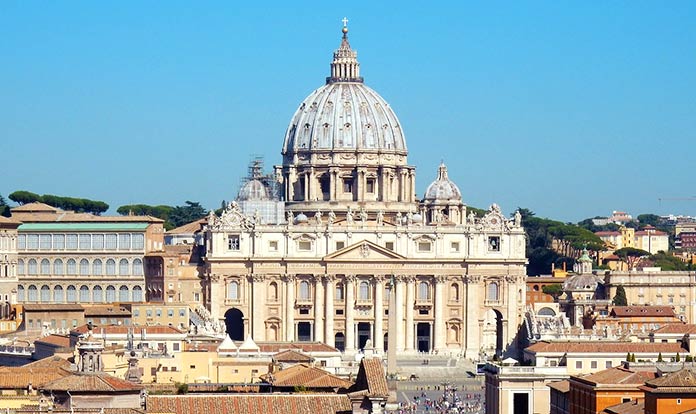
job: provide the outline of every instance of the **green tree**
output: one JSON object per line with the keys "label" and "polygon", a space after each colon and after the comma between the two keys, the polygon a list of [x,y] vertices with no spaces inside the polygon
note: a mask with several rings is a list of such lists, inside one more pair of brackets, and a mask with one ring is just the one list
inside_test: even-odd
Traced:
{"label": "green tree", "polygon": [[628,265],[629,270],[633,270],[640,261],[642,257],[650,256],[650,253],[644,250],[630,247],[625,247],[615,251],[614,254],[619,257],[622,261]]}
{"label": "green tree", "polygon": [[16,203],[21,205],[29,203],[36,202],[41,200],[41,196],[37,194],[28,191],[20,190],[9,194],[8,198]]}
{"label": "green tree", "polygon": [[677,352],[675,358],[675,362],[680,362],[681,360],[680,354],[681,353]]}
{"label": "green tree", "polygon": [[9,217],[11,216],[9,204],[8,206],[6,202],[6,201],[2,195],[0,195],[0,216]]}
{"label": "green tree", "polygon": [[556,301],[563,292],[563,289],[562,284],[558,283],[553,283],[555,284],[550,284],[542,286],[542,292],[546,294],[551,295]]}
{"label": "green tree", "polygon": [[641,227],[643,227],[647,225],[651,225],[655,227],[660,227],[663,223],[663,219],[659,215],[653,214],[639,214],[637,217],[638,222],[640,223]]}
{"label": "green tree", "polygon": [[621,284],[617,288],[616,293],[613,299],[613,304],[616,306],[626,306],[628,305],[626,293],[624,288]]}
{"label": "green tree", "polygon": [[690,270],[690,266],[677,257],[667,253],[661,251],[656,254],[649,257],[648,260],[653,264],[651,265],[659,267],[663,270],[668,271],[685,271]]}
{"label": "green tree", "polygon": [[177,206],[173,208],[169,215],[168,222],[174,227],[178,227],[187,223],[189,223],[202,218],[208,214],[207,210],[201,206],[199,202],[186,201],[184,206]]}
{"label": "green tree", "polygon": [[663,357],[661,353],[662,352],[659,352],[657,360],[657,362],[665,362],[663,361]]}

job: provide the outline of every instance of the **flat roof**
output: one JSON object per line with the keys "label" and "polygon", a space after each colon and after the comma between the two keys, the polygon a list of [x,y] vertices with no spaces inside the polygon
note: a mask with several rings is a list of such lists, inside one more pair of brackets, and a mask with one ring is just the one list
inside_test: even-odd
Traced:
{"label": "flat roof", "polygon": [[101,231],[141,231],[146,230],[150,223],[144,222],[127,222],[111,223],[89,222],[74,223],[64,222],[40,222],[38,223],[27,223],[21,224],[18,228],[19,231]]}

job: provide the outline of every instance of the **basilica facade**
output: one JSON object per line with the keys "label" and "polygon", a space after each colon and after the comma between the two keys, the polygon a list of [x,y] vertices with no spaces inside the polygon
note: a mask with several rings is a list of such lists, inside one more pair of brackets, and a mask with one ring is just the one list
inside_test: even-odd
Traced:
{"label": "basilica facade", "polygon": [[220,215],[210,214],[205,229],[204,288],[206,304],[214,318],[225,322],[231,339],[242,339],[249,335],[260,341],[321,341],[351,353],[370,345],[380,352],[392,343],[398,352],[451,351],[472,358],[499,353],[514,341],[525,305],[525,234],[518,214],[509,220],[494,203],[482,217],[468,211],[457,185],[449,179],[446,165],[440,165],[435,179],[420,200],[415,193],[415,167],[408,164],[406,139],[396,114],[380,95],[363,83],[356,52],[350,47],[345,26],[340,46],[335,52],[326,84],[311,93],[298,107],[286,132],[282,148],[282,162],[270,176],[250,175],[240,190],[237,202],[230,203]]}

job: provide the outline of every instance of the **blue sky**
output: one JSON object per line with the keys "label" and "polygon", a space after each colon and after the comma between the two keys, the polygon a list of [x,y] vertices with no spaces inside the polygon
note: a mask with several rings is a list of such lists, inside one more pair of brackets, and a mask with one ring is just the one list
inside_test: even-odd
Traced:
{"label": "blue sky", "polygon": [[445,161],[467,204],[483,208],[496,201],[507,213],[522,205],[542,216],[572,221],[615,211],[696,214],[696,201],[661,201],[657,198],[695,196],[696,117],[696,1],[657,2],[373,2],[233,2],[56,2],[0,1],[0,151],[3,161],[0,195],[20,189],[104,200],[114,208],[128,203],[179,204],[192,199],[211,209],[234,197],[251,155],[265,155],[267,166],[278,163],[285,129],[298,104],[325,80],[333,50],[340,44],[341,17],[348,16],[351,44],[357,51],[365,83],[380,93],[397,112],[406,134],[410,163],[417,166],[417,190],[420,195],[434,178],[440,159]]}

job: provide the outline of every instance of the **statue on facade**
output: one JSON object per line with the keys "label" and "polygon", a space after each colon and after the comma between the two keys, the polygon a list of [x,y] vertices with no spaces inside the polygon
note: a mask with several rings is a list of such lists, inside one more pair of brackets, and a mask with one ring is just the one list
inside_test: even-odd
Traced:
{"label": "statue on facade", "polygon": [[475,219],[476,217],[474,212],[472,211],[471,211],[468,216],[468,221],[467,219],[468,224],[473,224],[475,223]]}
{"label": "statue on facade", "polygon": [[328,214],[328,221],[329,225],[331,225],[335,222],[336,218],[336,214],[332,211],[334,210],[330,210]]}
{"label": "statue on facade", "polygon": [[365,224],[368,218],[368,213],[363,209],[361,209],[359,213],[359,217],[363,225]]}
{"label": "statue on facade", "polygon": [[291,210],[286,212],[286,217],[288,224],[288,225],[292,225],[294,221],[294,216]]}
{"label": "statue on facade", "polygon": [[320,225],[322,222],[322,214],[320,210],[317,210],[315,214],[314,213],[314,218],[316,222],[317,225]]}
{"label": "statue on facade", "polygon": [[347,212],[346,215],[346,223],[349,224],[353,224],[354,222],[354,218],[353,213],[350,207],[349,207]]}
{"label": "statue on facade", "polygon": [[515,226],[520,227],[521,225],[521,218],[522,220],[521,214],[519,210],[517,210],[514,215],[514,220]]}
{"label": "statue on facade", "polygon": [[384,212],[381,210],[380,209],[377,213],[376,217],[377,219],[377,225],[380,226],[383,224],[384,216]]}
{"label": "statue on facade", "polygon": [[397,225],[401,225],[403,224],[402,219],[402,214],[401,212],[397,212],[396,215],[396,221]]}
{"label": "statue on facade", "polygon": [[408,225],[412,225],[413,223],[413,217],[414,215],[412,211],[409,211],[406,216]]}

